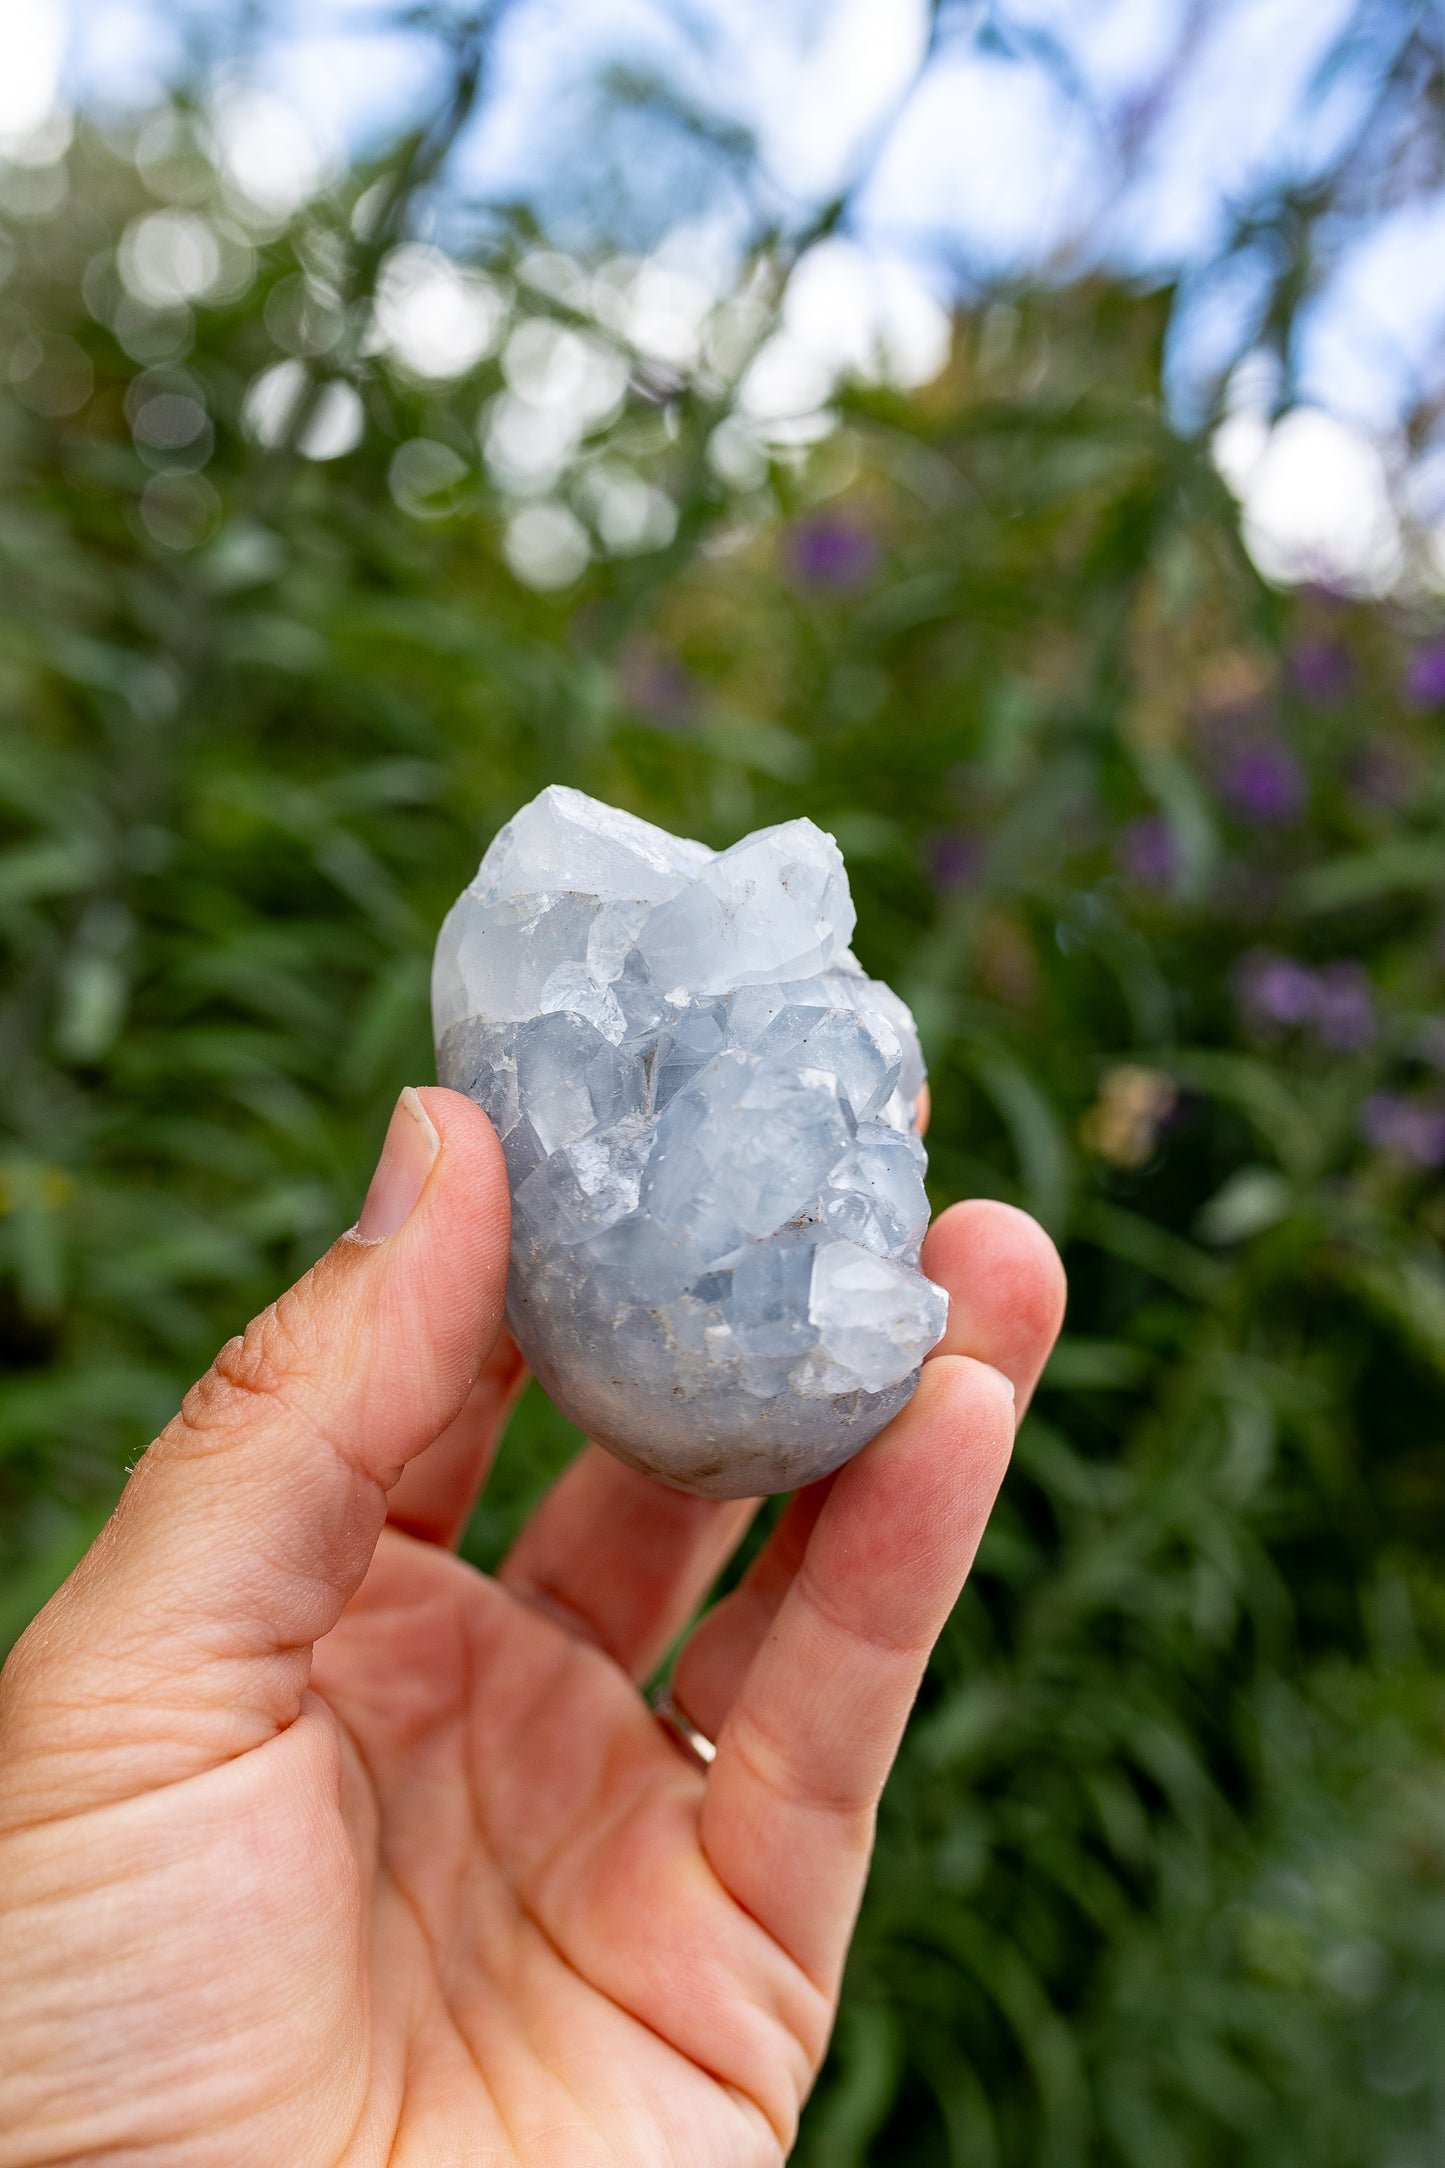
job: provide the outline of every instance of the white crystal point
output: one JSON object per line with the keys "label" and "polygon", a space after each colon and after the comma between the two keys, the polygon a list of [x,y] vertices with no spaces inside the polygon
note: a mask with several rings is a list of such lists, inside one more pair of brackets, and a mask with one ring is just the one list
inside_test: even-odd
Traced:
{"label": "white crystal point", "polygon": [[570,787],[551,785],[501,829],[484,856],[471,890],[487,901],[573,890],[599,899],[639,899],[656,905],[693,877],[714,856],[704,845],[677,837],[627,812],[607,806]]}
{"label": "white crystal point", "polygon": [[439,935],[432,990],[440,1079],[479,1101],[502,1137],[514,1206],[508,1314],[524,1355],[561,1410],[621,1458],[682,1488],[722,1498],[791,1489],[841,1465],[905,1404],[946,1319],[946,1296],[917,1270],[927,1211],[915,1110],[924,1072],[911,1014],[893,992],[864,974],[848,947],[855,916],[837,844],[805,818],[758,832],[719,854],[560,786],[526,805],[498,835]]}
{"label": "white crystal point", "polygon": [[655,910],[638,935],[637,949],[654,983],[679,995],[698,997],[765,981],[808,978],[826,969],[836,954],[846,949],[856,920],[842,857],[833,839],[804,817],[754,834],[704,864],[689,885]]}
{"label": "white crystal point", "polygon": [[637,930],[651,910],[685,886],[713,855],[704,847],[563,786],[551,786],[526,806],[496,835],[468,889],[448,916],[439,937],[433,971],[433,1013],[439,1034],[469,1015],[519,1021],[537,1011],[546,988],[561,966],[587,968],[601,991],[617,974]]}
{"label": "white crystal point", "polygon": [[901,1349],[917,1364],[942,1335],[947,1319],[947,1298],[943,1290],[900,1264],[845,1240],[817,1248],[813,1257],[806,1315],[817,1329],[819,1346],[837,1380],[872,1391],[894,1381]]}

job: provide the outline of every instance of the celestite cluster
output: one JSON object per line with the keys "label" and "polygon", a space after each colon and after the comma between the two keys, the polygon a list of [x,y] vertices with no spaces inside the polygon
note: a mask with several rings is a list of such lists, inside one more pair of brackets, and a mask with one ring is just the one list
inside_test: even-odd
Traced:
{"label": "celestite cluster", "polygon": [[805,818],[757,832],[718,854],[566,788],[549,787],[498,834],[438,937],[432,992],[440,1078],[484,1107],[504,1143],[514,1212],[508,1319],[525,1356],[559,1408],[619,1458],[691,1491],[724,1498],[792,1489],[841,1465],[907,1402],[946,1318],[946,1296],[917,1269],[927,1212],[916,1108],[924,1073],[911,1014],[890,988],[866,977],[847,947],[856,919],[836,843]]}

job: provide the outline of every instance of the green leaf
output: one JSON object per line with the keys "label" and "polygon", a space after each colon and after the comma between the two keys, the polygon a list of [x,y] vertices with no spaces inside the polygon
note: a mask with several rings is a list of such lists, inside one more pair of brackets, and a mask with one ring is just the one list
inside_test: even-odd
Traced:
{"label": "green leaf", "polygon": [[1222,1245],[1245,1241],[1273,1226],[1289,1214],[1294,1200],[1290,1182],[1273,1170],[1261,1167],[1247,1167],[1236,1170],[1201,1210],[1195,1224],[1200,1238],[1213,1244]]}
{"label": "green leaf", "polygon": [[999,1043],[969,1036],[962,1043],[963,1058],[1003,1122],[1013,1144],[1026,1202],[1035,1216],[1049,1229],[1061,1230],[1068,1216],[1072,1179],[1072,1157],[1064,1132],[1050,1101],[1019,1061]]}
{"label": "green leaf", "polygon": [[1123,1341],[1105,1341],[1065,1335],[1056,1344],[1045,1371],[1044,1382],[1054,1389],[1069,1391],[1124,1391],[1136,1385],[1152,1366],[1149,1352]]}
{"label": "green leaf", "polygon": [[1294,901],[1305,914],[1325,913],[1369,903],[1394,895],[1420,892],[1445,894],[1445,840],[1433,837],[1401,838],[1373,849],[1337,859],[1302,874],[1294,885]]}
{"label": "green leaf", "polygon": [[1177,1234],[1128,1210],[1098,1202],[1080,1205],[1075,1224],[1077,1235],[1119,1259],[1135,1265],[1194,1300],[1208,1303],[1224,1284],[1224,1269]]}

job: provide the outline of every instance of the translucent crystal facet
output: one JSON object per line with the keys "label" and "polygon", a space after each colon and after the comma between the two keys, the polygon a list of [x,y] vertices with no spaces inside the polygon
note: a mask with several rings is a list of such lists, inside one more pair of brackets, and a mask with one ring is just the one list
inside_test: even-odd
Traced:
{"label": "translucent crystal facet", "polygon": [[855,916],[837,844],[805,818],[761,831],[716,854],[567,788],[546,789],[500,832],[440,931],[432,986],[440,1078],[485,1108],[503,1141],[514,1205],[509,1322],[534,1371],[565,1413],[626,1462],[708,1496],[739,1496],[790,1489],[838,1467],[905,1404],[946,1320],[946,1296],[917,1269],[927,1212],[916,1110],[924,1073],[911,1014],[891,989],[865,977],[848,947]]}

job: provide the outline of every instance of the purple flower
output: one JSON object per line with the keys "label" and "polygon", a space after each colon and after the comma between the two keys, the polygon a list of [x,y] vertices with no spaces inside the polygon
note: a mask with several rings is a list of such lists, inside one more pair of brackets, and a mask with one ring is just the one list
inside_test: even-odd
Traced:
{"label": "purple flower", "polygon": [[1316,977],[1314,1007],[1311,1021],[1321,1044],[1337,1052],[1357,1052],[1373,1040],[1377,1027],[1376,1005],[1368,974],[1361,964],[1346,961],[1330,965]]}
{"label": "purple flower", "polygon": [[867,583],[878,567],[879,553],[876,540],[862,524],[836,513],[818,513],[795,523],[787,537],[787,558],[793,576],[801,585],[851,591]]}
{"label": "purple flower", "polygon": [[1360,1110],[1359,1125],[1366,1142],[1420,1168],[1436,1168],[1445,1163],[1445,1106],[1407,1099],[1403,1094],[1382,1090],[1369,1095]]}
{"label": "purple flower", "polygon": [[1445,1163],[1445,1107],[1418,1105],[1412,1109],[1412,1118],[1407,1137],[1407,1155],[1422,1167],[1436,1168]]}
{"label": "purple flower", "polygon": [[1312,635],[1300,640],[1291,650],[1288,660],[1290,676],[1302,696],[1313,706],[1333,705],[1347,694],[1355,679],[1354,659],[1348,648],[1338,641],[1319,635]]}
{"label": "purple flower", "polygon": [[981,840],[977,835],[961,830],[950,830],[935,838],[930,851],[931,870],[936,887],[945,892],[971,886],[979,875],[983,853]]}
{"label": "purple flower", "polygon": [[1236,976],[1236,995],[1246,1021],[1257,1030],[1308,1029],[1323,1048],[1336,1053],[1357,1052],[1373,1041],[1378,1027],[1376,1003],[1368,973],[1360,963],[1344,960],[1315,971],[1289,957],[1259,950],[1243,959]]}
{"label": "purple flower", "polygon": [[1174,833],[1167,821],[1158,815],[1146,815],[1128,824],[1121,833],[1118,845],[1118,860],[1124,873],[1139,885],[1154,890],[1166,890],[1171,886],[1179,868],[1179,853]]}
{"label": "purple flower", "polygon": [[1445,640],[1438,640],[1416,651],[1407,668],[1402,690],[1407,703],[1419,708],[1432,708],[1445,704]]}
{"label": "purple flower", "polygon": [[1319,988],[1315,974],[1292,958],[1265,952],[1256,952],[1244,959],[1237,975],[1237,997],[1247,1020],[1255,1026],[1292,1028],[1309,1022],[1315,1017]]}
{"label": "purple flower", "polygon": [[1307,782],[1301,764],[1289,749],[1279,744],[1259,743],[1238,748],[1226,762],[1220,782],[1225,798],[1243,818],[1259,826],[1291,826],[1302,814],[1307,796]]}

